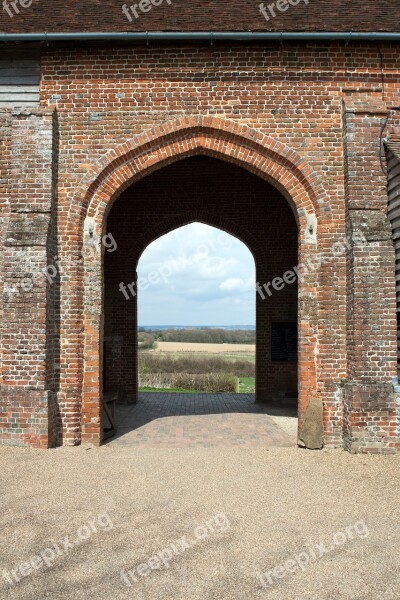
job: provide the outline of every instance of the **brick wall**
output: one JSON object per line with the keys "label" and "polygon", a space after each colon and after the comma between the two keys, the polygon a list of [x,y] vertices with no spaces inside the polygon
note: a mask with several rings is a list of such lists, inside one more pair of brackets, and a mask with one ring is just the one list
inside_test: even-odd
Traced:
{"label": "brick wall", "polygon": [[[111,207],[123,189],[148,185],[140,178],[184,157],[201,153],[235,163],[274,185],[296,212],[299,235],[299,261],[310,260],[325,252],[332,257],[309,272],[299,286],[299,367],[300,423],[308,423],[311,406],[323,410],[325,444],[342,444],[343,426],[347,448],[385,451],[396,447],[391,379],[395,374],[395,320],[393,248],[385,227],[386,207],[385,182],[378,170],[380,124],[389,107],[399,103],[400,55],[395,45],[382,45],[381,54],[374,45],[217,45],[210,47],[192,45],[84,48],[64,46],[43,48],[41,92],[42,118],[5,113],[0,124],[2,149],[0,183],[16,205],[3,204],[0,226],[7,231],[14,226],[27,241],[24,250],[15,242],[11,252],[6,246],[1,259],[10,277],[30,256],[39,266],[57,250],[63,267],[58,290],[53,286],[49,300],[40,286],[18,306],[27,336],[6,313],[1,351],[6,389],[20,387],[23,398],[37,383],[57,401],[54,413],[60,424],[59,440],[72,445],[84,440],[99,441],[101,425],[102,299],[101,260],[82,260],[82,249],[91,244],[98,245]],[[380,239],[368,238],[368,249],[353,247],[333,259],[332,244],[344,242],[372,211],[380,214]],[[51,131],[49,109],[57,107],[56,148],[50,148]],[[38,145],[26,142],[33,137],[27,123],[47,123],[44,134],[33,135]],[[27,315],[37,314],[41,328],[28,336],[33,326]],[[53,209],[51,236],[45,240],[42,229],[47,227]],[[32,215],[31,203],[52,202]],[[398,125],[390,112],[388,132]],[[367,300],[370,317],[367,323],[362,322]],[[370,263],[370,277],[364,275],[364,262]],[[58,160],[50,173],[50,156]],[[375,230],[374,218],[365,230]],[[385,300],[383,314],[377,308]]]}
{"label": "brick wall", "polygon": [[48,331],[47,312],[51,310],[44,271],[47,264],[50,217],[54,201],[53,162],[53,116],[50,110],[0,111],[0,121],[4,130],[4,138],[8,163],[3,185],[7,186],[3,222],[1,283],[2,287],[1,329],[2,351],[2,364],[0,434],[2,440],[11,444],[28,444],[46,447],[55,442],[55,393],[50,388],[48,373],[53,358],[48,352]]}
{"label": "brick wall", "polygon": [[363,244],[355,242],[348,258],[347,301],[348,351],[348,380],[344,387],[344,438],[346,447],[352,451],[390,451],[398,445],[397,408],[396,397],[391,379],[396,376],[397,364],[397,331],[395,280],[395,256],[390,223],[388,216],[387,177],[381,167],[376,142],[380,135],[387,111],[385,103],[374,101],[349,101],[345,103],[346,185],[348,225],[353,232],[356,228],[364,234]]}

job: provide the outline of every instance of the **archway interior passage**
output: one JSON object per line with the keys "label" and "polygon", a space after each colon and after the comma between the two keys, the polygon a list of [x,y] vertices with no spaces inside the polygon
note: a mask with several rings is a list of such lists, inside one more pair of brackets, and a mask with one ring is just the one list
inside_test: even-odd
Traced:
{"label": "archway interior passage", "polygon": [[[140,180],[121,194],[110,211],[107,222],[107,229],[115,238],[117,249],[113,252],[104,252],[104,329],[103,384],[106,392],[117,392],[120,402],[136,402],[138,395],[137,366],[138,358],[137,335],[138,322],[137,295],[133,294],[128,299],[121,289],[121,282],[135,286],[138,261],[146,247],[158,238],[189,223],[198,222],[218,228],[240,239],[251,250],[256,267],[256,281],[266,285],[298,264],[298,232],[295,218],[289,203],[277,189],[257,176],[233,164],[210,157],[200,155],[187,158],[163,168]],[[297,353],[289,350],[291,333],[297,324],[297,282],[293,283],[275,291],[271,285],[262,293],[256,293],[256,401],[267,402],[295,401],[297,394]]]}

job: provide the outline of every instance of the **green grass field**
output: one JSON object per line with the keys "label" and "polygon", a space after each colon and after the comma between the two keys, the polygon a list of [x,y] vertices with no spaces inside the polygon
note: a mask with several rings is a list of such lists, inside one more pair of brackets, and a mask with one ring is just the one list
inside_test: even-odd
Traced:
{"label": "green grass field", "polygon": [[239,378],[239,392],[242,393],[255,393],[255,377],[243,377]]}
{"label": "green grass field", "polygon": [[[190,393],[232,393],[236,390],[240,393],[255,393],[255,352],[234,352],[230,344],[226,349],[222,343],[215,353],[215,344],[213,344],[213,351],[208,351],[207,344],[200,344],[197,352],[184,352],[176,350],[178,343],[172,343],[169,350],[169,343],[163,343],[163,350],[141,350],[139,357],[139,379],[144,383],[139,387],[139,391]],[[207,380],[204,385],[208,385],[207,389],[195,389],[202,384],[205,375]],[[236,386],[232,384],[232,375],[236,380]],[[176,387],[172,383],[176,381],[182,387]]]}

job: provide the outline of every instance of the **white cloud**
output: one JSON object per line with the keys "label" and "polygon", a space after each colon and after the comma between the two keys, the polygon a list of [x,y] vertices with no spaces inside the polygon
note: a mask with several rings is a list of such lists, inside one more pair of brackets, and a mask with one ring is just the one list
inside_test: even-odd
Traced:
{"label": "white cloud", "polygon": [[244,291],[254,289],[254,278],[249,278],[246,280],[239,278],[228,278],[219,285],[220,289],[224,291]]}
{"label": "white cloud", "polygon": [[218,229],[199,223],[193,223],[184,227],[177,229],[153,242],[143,253],[138,266],[138,276],[146,280],[151,272],[159,273],[158,283],[149,285],[146,290],[139,291],[139,324],[144,325],[226,325],[255,324],[255,270],[254,259],[246,246],[234,237]]}

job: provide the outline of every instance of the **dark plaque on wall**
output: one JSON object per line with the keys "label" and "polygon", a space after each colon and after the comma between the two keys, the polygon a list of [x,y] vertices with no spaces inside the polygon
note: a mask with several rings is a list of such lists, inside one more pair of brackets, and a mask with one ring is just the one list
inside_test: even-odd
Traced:
{"label": "dark plaque on wall", "polygon": [[274,362],[297,362],[297,323],[280,322],[282,323],[271,323],[271,360]]}

